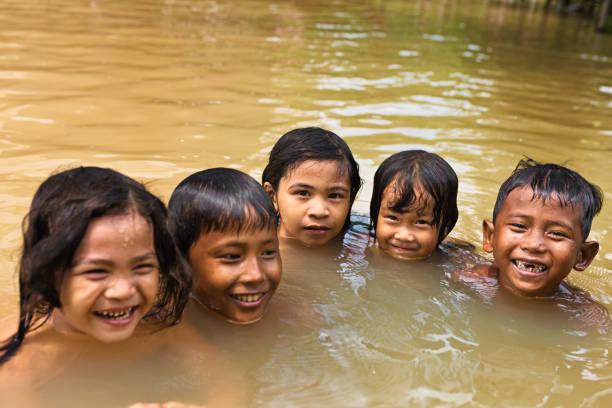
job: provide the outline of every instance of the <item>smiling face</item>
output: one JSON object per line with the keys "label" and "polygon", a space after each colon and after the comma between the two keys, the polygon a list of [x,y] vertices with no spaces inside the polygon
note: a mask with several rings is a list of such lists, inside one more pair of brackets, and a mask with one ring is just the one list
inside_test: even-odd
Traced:
{"label": "smiling face", "polygon": [[281,279],[281,260],[278,249],[278,240],[275,228],[250,231],[243,231],[239,234],[231,232],[216,232],[203,233],[189,251],[189,261],[193,271],[194,295],[199,302],[232,322],[241,323],[250,323],[259,320],[262,316]]}
{"label": "smiling face", "polygon": [[56,330],[65,333],[81,333],[105,342],[115,342],[124,340],[131,336],[138,323],[153,306],[158,290],[159,268],[154,245],[153,230],[143,217],[132,212],[127,214],[101,217],[91,222],[75,253],[72,266],[65,276],[60,286],[60,297],[61,307],[53,311],[53,324]]}
{"label": "smiling face", "polygon": [[583,242],[581,227],[581,207],[561,206],[559,200],[553,196],[544,203],[541,199],[533,199],[533,190],[529,187],[521,187],[510,192],[496,218],[494,226],[489,220],[483,223],[483,246],[486,251],[493,253],[495,264],[499,270],[500,284],[514,293],[527,296],[551,296],[555,294],[562,280],[568,275],[572,268],[583,270],[588,266],[598,251],[598,245],[595,241]]}
{"label": "smiling face", "polygon": [[318,247],[322,246],[338,235],[343,227],[350,208],[350,184],[348,171],[341,172],[337,161],[324,161],[308,160],[303,162],[286,174],[279,182],[278,188],[275,192],[270,184],[266,182],[264,186],[273,199],[274,204],[280,214],[279,237],[284,238],[294,239],[309,247]]}
{"label": "smiling face", "polygon": [[414,261],[428,258],[437,246],[439,227],[434,222],[433,212],[434,202],[430,195],[420,189],[415,188],[416,201],[410,208],[406,208],[399,212],[391,209],[398,200],[394,183],[390,184],[383,192],[376,230],[376,240],[380,249],[393,258],[404,261]]}

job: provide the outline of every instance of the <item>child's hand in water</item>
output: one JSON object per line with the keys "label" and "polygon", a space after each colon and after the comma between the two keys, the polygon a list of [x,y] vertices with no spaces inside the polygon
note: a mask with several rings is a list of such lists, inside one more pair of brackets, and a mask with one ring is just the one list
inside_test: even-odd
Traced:
{"label": "child's hand in water", "polygon": [[163,403],[135,403],[128,408],[206,408],[202,405],[184,404],[184,403],[173,401]]}

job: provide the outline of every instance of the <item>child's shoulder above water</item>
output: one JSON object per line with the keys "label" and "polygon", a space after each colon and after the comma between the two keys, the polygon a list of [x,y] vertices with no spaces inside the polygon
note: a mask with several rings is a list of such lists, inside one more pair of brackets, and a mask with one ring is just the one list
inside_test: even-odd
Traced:
{"label": "child's shoulder above water", "polygon": [[471,269],[454,272],[455,279],[469,284],[482,293],[497,293],[497,288],[524,298],[541,299],[545,298],[571,305],[563,308],[573,311],[578,319],[590,325],[610,327],[607,310],[589,297],[587,293],[571,286],[563,281],[573,269],[583,271],[589,266],[598,252],[599,246],[597,242],[587,240],[593,218],[602,208],[602,194],[598,187],[590,183],[577,173],[565,167],[554,164],[541,164],[528,159],[520,161],[516,169],[500,188],[494,209],[492,221],[483,220],[483,250],[493,254],[493,263],[477,265]]}

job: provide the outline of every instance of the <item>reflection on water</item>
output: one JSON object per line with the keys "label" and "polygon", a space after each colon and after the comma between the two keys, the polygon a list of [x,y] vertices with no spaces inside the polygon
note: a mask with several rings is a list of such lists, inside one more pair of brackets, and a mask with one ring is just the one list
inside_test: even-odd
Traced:
{"label": "reflection on water", "polygon": [[[4,0],[0,17],[0,266],[0,322],[16,316],[17,288],[14,272],[20,244],[19,223],[38,184],[52,171],[80,164],[110,166],[147,182],[165,200],[178,182],[192,171],[215,166],[237,167],[259,178],[272,143],[290,128],[311,125],[326,127],[345,137],[360,164],[366,183],[353,209],[367,214],[373,173],[383,159],[400,150],[418,148],[438,153],[449,161],[460,177],[459,222],[452,235],[480,247],[480,221],[490,216],[497,188],[524,154],[543,161],[564,162],[604,189],[607,202],[593,225],[591,238],[601,242],[601,252],[587,272],[571,274],[571,280],[609,308],[612,303],[612,223],[610,161],[612,126],[612,42],[579,17],[543,13],[530,2],[466,1],[389,1],[287,2],[184,0],[140,0],[128,2],[65,0],[53,2]],[[254,327],[225,330],[203,323],[201,329],[217,354],[225,356],[244,379],[239,383],[253,406],[608,406],[612,400],[612,368],[609,361],[610,338],[574,325],[562,314],[541,313],[530,304],[497,304],[447,278],[447,272],[471,255],[450,250],[426,263],[401,265],[362,251],[367,242],[367,218],[355,216],[356,226],[337,246],[313,253],[285,247],[285,276],[269,315]],[[162,353],[157,360],[103,363],[99,372],[83,371],[41,385],[42,398],[69,406],[124,404],[143,398],[196,400],[201,393],[214,394],[216,368],[206,353],[194,351],[183,367],[172,353]]]}

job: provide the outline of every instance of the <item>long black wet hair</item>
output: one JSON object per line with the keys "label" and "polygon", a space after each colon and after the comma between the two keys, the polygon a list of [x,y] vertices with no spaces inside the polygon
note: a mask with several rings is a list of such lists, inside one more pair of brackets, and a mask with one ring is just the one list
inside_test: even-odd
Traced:
{"label": "long black wet hair", "polygon": [[236,232],[266,229],[277,229],[278,219],[272,200],[260,184],[250,176],[238,170],[227,168],[212,168],[192,174],[179,183],[172,195],[169,202],[169,227],[182,254],[188,259],[190,249],[197,241],[201,235],[209,232],[224,231]]}
{"label": "long black wet hair", "polygon": [[305,161],[309,160],[324,161],[336,161],[338,165],[338,171],[342,174],[348,174],[350,186],[350,204],[344,227],[348,227],[350,220],[351,207],[363,182],[359,174],[359,167],[345,141],[333,132],[317,127],[310,127],[291,130],[282,136],[273,147],[269,157],[269,161],[262,174],[262,183],[269,182],[276,193],[281,179]]}
{"label": "long black wet hair", "polygon": [[191,290],[191,277],[187,263],[181,256],[167,227],[167,210],[163,203],[138,182],[114,170],[95,167],[78,167],[52,175],[41,184],[35,194],[28,213],[23,220],[23,247],[19,267],[19,282],[20,312],[17,332],[0,347],[0,365],[6,362],[17,352],[27,333],[43,325],[49,318],[55,308],[61,308],[59,286],[72,265],[74,255],[91,222],[99,217],[137,213],[147,221],[153,230],[155,250],[159,265],[159,286],[156,302],[145,318],[159,324],[171,325],[178,322]]}
{"label": "long black wet hair", "polygon": [[[391,207],[394,211],[402,212],[414,205],[419,198],[415,189],[418,185],[434,199],[433,218],[433,223],[439,226],[438,245],[449,234],[456,224],[458,217],[457,199],[458,181],[456,174],[450,165],[438,155],[421,150],[408,150],[394,154],[383,161],[375,173],[373,192],[370,207],[370,231],[375,233],[384,191],[389,185],[395,185],[397,200]],[[427,203],[421,203],[424,207]]]}
{"label": "long black wet hair", "polygon": [[494,222],[508,195],[516,188],[529,187],[533,191],[532,200],[558,200],[561,206],[581,207],[581,229],[583,242],[587,239],[590,231],[593,218],[600,212],[603,202],[602,192],[598,186],[590,183],[575,171],[561,165],[549,163],[540,163],[530,158],[521,159],[512,174],[500,187],[494,208],[493,217]]}

